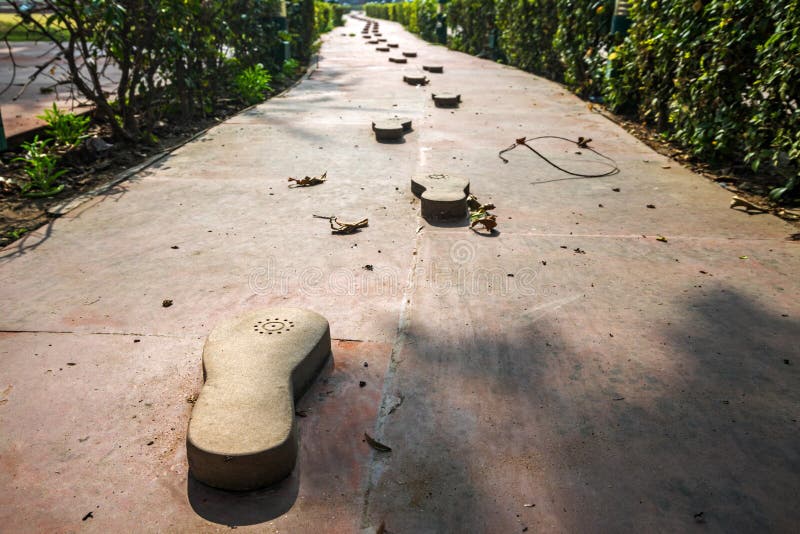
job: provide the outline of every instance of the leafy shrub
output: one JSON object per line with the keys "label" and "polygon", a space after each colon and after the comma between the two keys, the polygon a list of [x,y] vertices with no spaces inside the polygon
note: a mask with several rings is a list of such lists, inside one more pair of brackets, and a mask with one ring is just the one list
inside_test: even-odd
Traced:
{"label": "leafy shrub", "polygon": [[61,111],[54,102],[52,108],[44,110],[42,115],[36,117],[47,122],[48,126],[45,131],[56,140],[56,142],[68,147],[73,147],[86,137],[86,133],[91,119],[87,116],[79,116],[72,113]]}
{"label": "leafy shrub", "polygon": [[489,44],[490,34],[495,28],[495,0],[484,1],[480,0],[452,0],[449,5],[447,21],[451,31],[451,39],[449,44],[451,48],[472,54],[479,54],[486,51]]}
{"label": "leafy shrub", "polygon": [[327,32],[333,29],[334,25],[334,10],[332,5],[325,2],[315,1],[314,4],[314,13],[315,23],[314,21],[315,36],[317,37],[323,33]]}
{"label": "leafy shrub", "polygon": [[346,13],[350,12],[351,8],[340,4],[331,4],[333,8],[334,12],[333,19],[334,26],[341,26],[345,24],[343,18]]}
{"label": "leafy shrub", "polygon": [[12,161],[24,163],[24,171],[30,180],[21,186],[23,194],[30,197],[42,197],[56,195],[64,189],[64,185],[56,182],[58,178],[64,174],[66,170],[60,170],[56,168],[58,157],[47,150],[50,139],[40,140],[37,134],[32,141],[21,145],[25,152],[24,156],[16,158]]}
{"label": "leafy shrub", "polygon": [[270,84],[272,77],[260,63],[242,70],[236,77],[234,83],[237,92],[243,101],[249,105],[255,104],[264,100],[266,91],[271,90]]}
{"label": "leafy shrub", "polygon": [[[63,56],[75,87],[96,109],[96,116],[110,125],[117,139],[136,142],[150,137],[147,131],[161,118],[170,114],[176,119],[189,120],[210,115],[218,98],[226,95],[241,69],[260,63],[269,71],[278,71],[282,62],[282,36],[278,14],[279,0],[162,0],[155,2],[148,0],[103,1],[99,0],[38,0],[33,6],[33,16],[24,18],[24,30],[36,38],[49,40]],[[105,65],[115,65],[121,74],[115,92],[111,95],[103,85]],[[313,18],[290,26],[297,35],[313,27]],[[19,13],[23,11],[21,2],[9,3]],[[231,58],[236,59],[237,68],[232,68]]]}
{"label": "leafy shrub", "polygon": [[800,6],[795,0],[777,0],[767,3],[754,0],[699,0],[694,3],[655,3],[634,0],[631,13],[634,23],[628,37],[616,50],[611,60],[618,78],[611,81],[606,91],[610,103],[619,111],[631,111],[664,132],[665,136],[706,161],[722,164],[745,161],[755,169],[770,167],[773,173],[788,175],[787,186],[774,191],[773,198],[779,198],[797,191],[796,176],[800,153],[800,83]]}
{"label": "leafy shrub", "polygon": [[297,73],[300,67],[300,63],[296,60],[291,58],[284,61],[281,70],[282,75],[287,78],[293,78]]}

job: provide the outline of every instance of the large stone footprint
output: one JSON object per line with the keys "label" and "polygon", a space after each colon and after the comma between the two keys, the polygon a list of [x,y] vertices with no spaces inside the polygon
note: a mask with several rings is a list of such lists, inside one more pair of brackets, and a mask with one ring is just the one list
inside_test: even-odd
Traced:
{"label": "large stone footprint", "polygon": [[331,352],[331,342],[328,321],[312,311],[294,308],[276,308],[251,312],[219,325],[209,335],[203,351],[204,384],[193,410],[187,433],[187,453],[190,468],[195,478],[210,486],[231,490],[250,490],[270,485],[289,475],[295,464],[298,449],[294,403],[311,383]]}

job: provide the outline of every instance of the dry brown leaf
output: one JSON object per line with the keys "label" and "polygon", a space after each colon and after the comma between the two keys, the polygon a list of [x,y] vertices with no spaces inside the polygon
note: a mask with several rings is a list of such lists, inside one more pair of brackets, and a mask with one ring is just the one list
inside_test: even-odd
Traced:
{"label": "dry brown leaf", "polygon": [[302,179],[298,179],[291,177],[287,178],[289,182],[293,182],[295,183],[288,186],[291,188],[312,186],[321,184],[325,182],[327,178],[327,171],[318,177],[313,177],[307,176]]}
{"label": "dry brown leaf", "polygon": [[364,435],[367,443],[375,450],[381,452],[391,452],[392,449],[386,445],[379,442],[373,438],[367,433],[365,431]]}
{"label": "dry brown leaf", "polygon": [[353,233],[360,229],[368,226],[368,219],[366,218],[356,222],[350,223],[341,221],[335,216],[329,216],[312,215],[316,218],[327,219],[331,227],[332,233],[341,235]]}

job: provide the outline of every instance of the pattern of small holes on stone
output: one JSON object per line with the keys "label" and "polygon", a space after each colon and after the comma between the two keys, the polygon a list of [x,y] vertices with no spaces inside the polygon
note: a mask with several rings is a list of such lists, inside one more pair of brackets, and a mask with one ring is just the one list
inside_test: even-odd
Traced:
{"label": "pattern of small holes on stone", "polygon": [[269,318],[264,320],[256,322],[253,326],[254,331],[261,335],[265,334],[269,335],[286,333],[287,332],[294,328],[294,322],[287,319],[275,318]]}

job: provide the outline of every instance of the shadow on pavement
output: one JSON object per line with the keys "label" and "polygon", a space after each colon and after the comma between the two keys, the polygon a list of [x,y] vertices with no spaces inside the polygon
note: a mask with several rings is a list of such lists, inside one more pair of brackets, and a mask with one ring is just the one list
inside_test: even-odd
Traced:
{"label": "shadow on pavement", "polygon": [[[414,316],[391,392],[406,401],[387,419],[382,439],[394,448],[391,456],[372,471],[380,474],[369,493],[368,513],[371,518],[386,518],[387,528],[403,532],[509,532],[522,526],[569,532],[685,531],[700,526],[717,532],[791,531],[800,521],[800,512],[790,495],[800,494],[800,442],[797,438],[800,403],[800,356],[800,323],[723,284],[699,297],[675,296],[674,309],[681,311],[668,322],[644,317],[628,327],[574,307],[538,321],[516,321],[492,308],[462,301],[458,309],[465,328],[449,328]],[[605,328],[614,328],[611,338]]]}
{"label": "shadow on pavement", "polygon": [[219,490],[205,485],[198,481],[190,474],[187,485],[187,492],[190,505],[195,512],[208,521],[233,527],[260,524],[279,517],[292,508],[298,496],[301,464],[299,462],[290,476],[277,484],[261,490],[249,492],[235,492]]}

